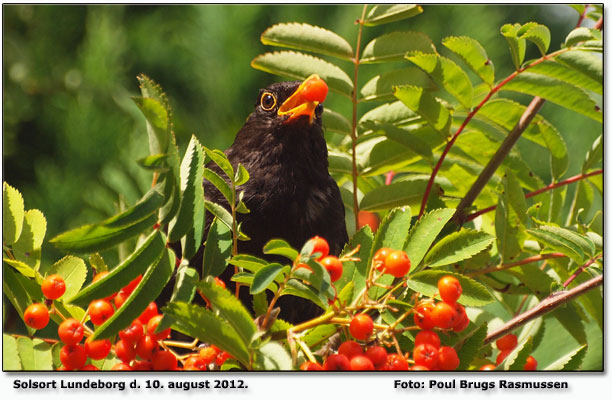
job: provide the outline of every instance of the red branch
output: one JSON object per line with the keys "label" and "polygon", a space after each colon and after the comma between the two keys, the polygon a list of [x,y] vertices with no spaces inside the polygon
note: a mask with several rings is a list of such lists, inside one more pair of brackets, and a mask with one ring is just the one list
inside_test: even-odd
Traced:
{"label": "red branch", "polygon": [[[566,179],[562,181],[556,183],[552,183],[544,187],[526,194],[525,199],[530,198],[540,194],[544,192],[552,190],[562,186],[577,182],[583,179],[603,173],[603,168],[586,174],[580,174]],[[479,216],[494,210],[496,209],[496,205],[494,205],[483,209],[469,215],[465,218],[464,222],[468,222],[478,217]]]}
{"label": "red branch", "polygon": [[581,26],[584,19],[586,17],[587,11],[590,5],[589,4],[585,4],[585,7],[583,11],[580,15],[576,25],[576,29],[577,28]]}
{"label": "red branch", "polygon": [[577,269],[567,280],[563,283],[563,287],[565,288],[581,273],[588,267],[594,263],[594,262],[602,257],[602,255],[598,255],[598,256],[592,258],[586,263]]}

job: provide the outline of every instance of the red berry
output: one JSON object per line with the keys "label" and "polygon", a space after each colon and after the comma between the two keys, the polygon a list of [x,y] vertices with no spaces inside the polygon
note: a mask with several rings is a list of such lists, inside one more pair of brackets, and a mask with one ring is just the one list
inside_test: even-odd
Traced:
{"label": "red berry", "polygon": [[152,362],[153,370],[160,370],[164,371],[171,370],[177,370],[177,360],[176,356],[169,351],[165,350],[157,352],[153,357]]}
{"label": "red berry", "polygon": [[419,345],[424,343],[432,345],[437,348],[441,347],[440,346],[440,339],[437,333],[430,330],[423,330],[416,335],[414,343],[415,347]]}
{"label": "red berry", "polygon": [[319,253],[321,254],[315,260],[319,261],[326,257],[329,253],[329,246],[327,242],[324,238],[318,236],[315,236],[309,240],[313,243],[313,247],[312,254]]}
{"label": "red berry", "polygon": [[357,355],[350,359],[350,370],[358,371],[369,370],[374,370],[374,365],[371,360],[367,357],[362,355]]}
{"label": "red berry", "polygon": [[112,346],[110,340],[106,339],[97,340],[93,341],[88,338],[85,342],[85,350],[88,357],[95,360],[100,360],[106,358],[110,351]]}
{"label": "red berry", "polygon": [[385,261],[387,257],[393,250],[389,248],[383,247],[376,251],[376,252],[373,257],[373,260],[374,266],[377,270],[382,271],[385,267]]}
{"label": "red berry", "polygon": [[125,363],[118,363],[114,365],[111,368],[111,370],[118,371],[128,371],[133,369],[127,364]]}
{"label": "red berry", "polygon": [[92,283],[94,283],[98,281],[109,274],[109,272],[107,271],[104,271],[100,272],[93,276]]}
{"label": "red berry", "polygon": [[409,370],[409,364],[405,358],[401,354],[392,353],[388,354],[386,362],[383,368],[385,370],[399,371],[400,370]]}
{"label": "red berry", "polygon": [[341,261],[337,257],[333,256],[328,256],[324,258],[319,262],[327,269],[330,276],[331,282],[334,282],[341,278],[343,271],[343,266]]}
{"label": "red berry", "polygon": [[122,289],[113,297],[114,305],[115,303],[115,308],[118,309],[122,306],[130,295],[131,294],[127,292],[123,289]]}
{"label": "red berry", "polygon": [[139,321],[144,325],[146,325],[151,318],[158,314],[158,310],[157,306],[155,302],[151,302],[138,318]]}
{"label": "red berry", "polygon": [[156,333],[157,328],[160,322],[164,315],[156,315],[149,320],[147,324],[147,333],[154,336],[156,340],[163,340],[169,337],[170,335],[171,328],[168,328],[158,333]]}
{"label": "red berry", "polygon": [[136,352],[139,357],[146,360],[151,360],[156,352],[160,349],[155,338],[151,335],[144,335],[138,342],[136,346]]}
{"label": "red berry", "polygon": [[183,366],[184,371],[185,370],[198,370],[202,371],[207,370],[207,364],[203,358],[199,356],[190,356],[185,362]]}
{"label": "red berry", "polygon": [[431,316],[433,321],[436,326],[442,329],[451,329],[458,320],[459,316],[454,306],[444,302],[438,302],[432,311]]}
{"label": "red berry", "polygon": [[360,340],[364,340],[372,334],[374,326],[373,327],[373,322],[370,316],[366,314],[356,314],[352,319],[350,323],[349,330],[350,334],[356,339]]}
{"label": "red berry", "polygon": [[125,286],[122,290],[123,290],[129,294],[131,294],[141,281],[142,279],[142,275],[138,275],[138,276]]}
{"label": "red berry", "polygon": [[518,344],[518,340],[516,335],[509,333],[502,337],[498,339],[497,338],[496,344],[498,349],[502,351],[505,350],[510,350],[514,349],[517,345]]}
{"label": "red berry", "polygon": [[133,361],[131,367],[133,370],[144,371],[152,370],[153,368],[152,362],[148,360],[135,360],[137,361]]}
{"label": "red berry", "polygon": [[121,339],[133,344],[138,342],[139,339],[143,336],[144,332],[143,326],[140,321],[137,319],[132,322],[131,325],[124,329],[119,332],[119,335]]}
{"label": "red berry", "polygon": [[226,288],[226,285],[224,281],[217,277],[214,278],[214,283],[218,286],[219,286],[224,289]]}
{"label": "red berry", "polygon": [[94,325],[101,325],[111,317],[114,313],[114,309],[110,302],[106,300],[101,299],[99,300],[95,300],[91,302],[88,308],[88,311],[90,319]]}
{"label": "red berry", "polygon": [[323,80],[317,76],[313,76],[304,82],[304,86],[301,92],[302,99],[309,102],[312,101],[323,102],[327,95],[328,91],[328,87],[324,80]]}
{"label": "red berry", "polygon": [[480,367],[479,370],[484,371],[486,371],[495,370],[496,366],[492,364],[487,364]]}
{"label": "red berry", "polygon": [[372,232],[375,233],[380,225],[380,221],[378,217],[375,213],[367,211],[359,211],[358,216],[358,230],[365,226],[369,226]]}
{"label": "red berry", "polygon": [[82,371],[98,371],[99,369],[99,368],[91,364],[89,364],[80,369]]}
{"label": "red berry", "polygon": [[354,341],[351,340],[343,342],[338,349],[338,354],[342,354],[346,356],[349,360],[353,357],[359,355],[363,355],[364,353],[362,348],[360,344]]}
{"label": "red berry", "polygon": [[500,365],[505,359],[512,351],[512,349],[507,349],[509,350],[501,350],[496,359],[496,365]]}
{"label": "red berry", "polygon": [[318,371],[323,370],[323,367],[319,364],[314,362],[308,361],[303,363],[300,366],[300,370],[305,371]]}
{"label": "red berry", "polygon": [[78,344],[74,344],[72,345],[66,345],[61,348],[60,353],[60,360],[64,367],[65,367],[69,370],[77,370],[82,368],[86,364],[87,356],[85,350],[83,346]]}
{"label": "red berry", "polygon": [[449,275],[443,277],[439,279],[438,284],[438,291],[443,301],[450,304],[454,304],[461,295],[462,293],[462,288],[460,282],[454,277]]}
{"label": "red berry", "polygon": [[455,370],[459,365],[460,361],[456,352],[452,347],[447,346],[443,346],[438,349],[438,365],[441,370]]}
{"label": "red berry", "polygon": [[376,345],[368,348],[365,354],[372,362],[375,368],[378,369],[383,368],[387,360],[387,352],[385,348],[381,346]]}
{"label": "red berry", "polygon": [[394,251],[389,254],[385,260],[386,273],[390,274],[397,278],[400,278],[404,276],[409,272],[411,265],[410,259],[407,254],[403,251]]}
{"label": "red berry", "polygon": [[350,361],[345,355],[341,354],[331,354],[325,361],[323,365],[323,370],[350,370]]}
{"label": "red berry", "polygon": [[537,361],[534,357],[530,355],[527,359],[525,364],[523,370],[528,371],[536,370],[537,366]]}
{"label": "red berry", "polygon": [[467,315],[464,307],[458,303],[455,303],[454,307],[457,312],[458,316],[457,315],[456,321],[453,326],[453,330],[454,332],[458,332],[462,331],[467,328],[470,322],[470,321]]}
{"label": "red berry", "polygon": [[67,319],[60,324],[58,328],[58,335],[61,341],[67,344],[76,344],[80,342],[83,337],[84,333],[84,327],[80,322],[75,319],[69,318],[71,319]]}
{"label": "red berry", "polygon": [[426,367],[431,370],[434,370],[438,368],[438,349],[434,346],[430,344],[425,343],[415,347],[413,355],[414,360],[417,365],[422,365]]}
{"label": "red berry", "polygon": [[27,307],[24,313],[24,320],[27,325],[37,330],[42,329],[48,325],[49,319],[49,313],[47,308],[44,304],[38,303],[34,303]]}
{"label": "red berry", "polygon": [[41,289],[44,296],[48,299],[54,300],[59,298],[65,293],[66,289],[66,285],[64,279],[60,275],[54,274],[49,276],[44,279],[41,285]]}
{"label": "red berry", "polygon": [[136,351],[134,343],[128,341],[124,339],[120,339],[120,340],[116,342],[114,348],[116,356],[122,361],[126,364],[133,360],[136,356]]}
{"label": "red berry", "polygon": [[214,363],[219,352],[214,346],[207,346],[209,347],[202,348],[199,352],[199,356],[202,357],[206,364]]}
{"label": "red berry", "polygon": [[434,328],[436,325],[432,318],[432,312],[434,308],[434,304],[430,302],[421,302],[414,307],[414,320],[415,324],[421,328],[426,330]]}
{"label": "red berry", "polygon": [[416,364],[411,367],[410,366],[410,370],[415,371],[429,371],[430,369],[422,365],[421,365]]}
{"label": "red berry", "polygon": [[219,366],[223,365],[227,360],[227,359],[231,358],[231,355],[229,353],[222,351],[218,353],[215,360],[215,363]]}

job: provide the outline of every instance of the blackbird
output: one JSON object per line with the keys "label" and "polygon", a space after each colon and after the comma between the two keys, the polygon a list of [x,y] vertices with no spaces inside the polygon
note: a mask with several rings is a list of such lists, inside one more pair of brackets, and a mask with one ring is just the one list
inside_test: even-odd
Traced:
{"label": "blackbird", "polygon": [[[344,216],[344,207],[337,184],[328,172],[328,154],[321,121],[324,100],[327,94],[327,84],[315,74],[303,81],[285,82],[272,84],[259,92],[254,110],[236,136],[233,145],[224,152],[235,169],[240,162],[249,172],[250,180],[237,190],[244,192],[243,200],[250,212],[237,217],[244,233],[249,236],[250,240],[238,242],[238,252],[262,257],[272,261],[271,257],[263,255],[262,248],[270,239],[279,238],[286,240],[292,247],[300,249],[315,234],[326,239],[330,247],[330,254],[338,255],[348,240]],[[276,303],[280,309],[279,318],[296,323],[315,317],[322,310],[308,300],[292,296],[284,296]],[[208,181],[204,180],[204,197],[229,209],[229,205],[221,193]],[[230,290],[234,291],[234,283],[231,279],[235,269],[230,265],[221,276]],[[251,306],[248,288],[242,286],[240,297],[247,307]],[[213,217],[211,213],[206,214],[206,233],[210,227]],[[210,162],[207,167],[224,176],[219,167]],[[201,265],[201,250],[196,256],[199,260],[192,260],[193,265]]]}

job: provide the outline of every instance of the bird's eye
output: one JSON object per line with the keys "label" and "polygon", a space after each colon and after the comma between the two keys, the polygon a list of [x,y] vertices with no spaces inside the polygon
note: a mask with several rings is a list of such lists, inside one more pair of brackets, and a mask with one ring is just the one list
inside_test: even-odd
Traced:
{"label": "bird's eye", "polygon": [[316,116],[320,117],[322,115],[324,108],[323,103],[320,103],[316,106],[315,111]]}
{"label": "bird's eye", "polygon": [[268,111],[272,110],[276,105],[276,99],[274,95],[268,92],[266,92],[261,96],[260,103],[263,110]]}

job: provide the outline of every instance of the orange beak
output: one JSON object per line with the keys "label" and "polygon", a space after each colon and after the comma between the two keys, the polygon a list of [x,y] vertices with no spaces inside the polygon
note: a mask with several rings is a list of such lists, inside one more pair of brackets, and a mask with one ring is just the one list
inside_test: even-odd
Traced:
{"label": "orange beak", "polygon": [[288,118],[282,123],[290,123],[300,116],[307,115],[309,118],[309,123],[312,123],[316,107],[325,100],[328,92],[328,88],[325,81],[315,74],[307,78],[287,100],[282,104],[278,110],[278,116],[288,115]]}

